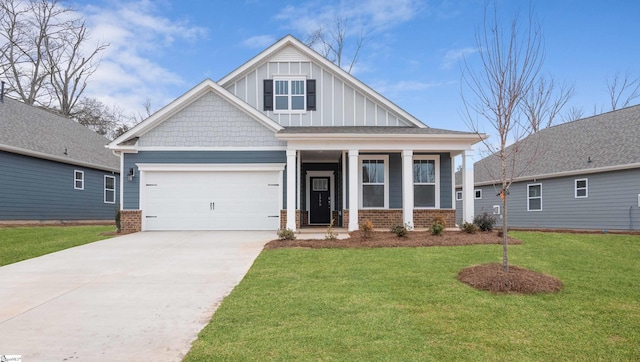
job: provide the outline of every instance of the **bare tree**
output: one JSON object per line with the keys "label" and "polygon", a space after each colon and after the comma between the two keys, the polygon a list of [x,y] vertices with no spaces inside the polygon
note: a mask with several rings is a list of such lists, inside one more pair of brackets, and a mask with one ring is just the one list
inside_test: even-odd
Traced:
{"label": "bare tree", "polygon": [[361,28],[359,32],[355,35],[355,44],[350,48],[352,55],[349,59],[345,61],[347,41],[351,36],[349,32],[349,19],[341,16],[336,16],[331,24],[327,27],[321,26],[309,34],[307,38],[306,44],[316,50],[323,56],[345,70],[350,74],[358,60],[360,52],[365,43],[365,36],[364,29]]}
{"label": "bare tree", "polygon": [[75,16],[72,9],[64,7],[56,0],[0,0],[0,37],[4,38],[0,45],[1,49],[0,72],[6,74],[9,86],[7,92],[15,94],[24,102],[28,104],[38,103],[45,106],[58,109],[63,115],[71,115],[72,111],[85,89],[87,78],[95,71],[98,64],[98,54],[109,45],[101,43],[87,53],[83,50],[87,45],[89,32],[82,18]]}
{"label": "bare tree", "polygon": [[553,77],[546,78],[541,76],[526,95],[523,99],[522,107],[522,111],[529,123],[532,132],[537,132],[543,128],[550,127],[553,123],[555,118],[572,97],[574,92],[574,87],[563,84],[557,89]]}
{"label": "bare tree", "polygon": [[563,117],[562,116],[564,122],[569,122],[578,120],[583,118],[584,116],[584,110],[581,108],[577,108],[579,107],[572,106]]}
{"label": "bare tree", "polygon": [[610,100],[611,110],[615,110],[621,108],[629,107],[635,99],[640,98],[640,76],[634,78],[633,74],[628,69],[623,76],[618,71],[611,80],[607,79],[607,88]]}
{"label": "bare tree", "polygon": [[109,107],[97,99],[91,98],[82,98],[77,102],[76,109],[71,117],[81,124],[110,139],[114,139],[126,132],[135,121],[134,117],[126,115],[122,110],[115,106]]}
{"label": "bare tree", "polygon": [[[482,66],[477,69],[472,69],[468,61],[464,60],[462,83],[471,94],[466,95],[463,88],[462,97],[466,121],[471,130],[480,136],[481,132],[479,120],[483,120],[494,129],[499,139],[496,143],[491,143],[487,140],[483,140],[484,144],[498,159],[500,164],[499,173],[495,179],[500,181],[499,195],[502,201],[503,220],[502,224],[503,234],[503,271],[509,272],[507,235],[508,219],[507,201],[509,188],[515,176],[516,164],[520,158],[518,154],[523,150],[516,143],[531,133],[533,127],[527,122],[521,122],[520,118],[525,118],[522,112],[522,106],[529,93],[534,89],[544,58],[542,43],[541,26],[529,15],[526,29],[521,29],[521,21],[516,15],[507,29],[503,28],[497,16],[497,6],[494,2],[492,15],[485,6],[483,28],[476,33],[476,41]],[[507,147],[510,142],[515,142],[514,147]]]}

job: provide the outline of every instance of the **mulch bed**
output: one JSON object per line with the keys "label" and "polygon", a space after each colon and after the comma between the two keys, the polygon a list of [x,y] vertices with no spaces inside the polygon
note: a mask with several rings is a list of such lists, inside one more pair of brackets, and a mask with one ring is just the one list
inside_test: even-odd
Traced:
{"label": "mulch bed", "polygon": [[[307,240],[303,239],[289,240],[273,240],[266,244],[265,249],[290,248],[366,248],[393,247],[417,247],[440,246],[457,246],[481,244],[502,244],[502,237],[496,232],[478,232],[474,234],[470,234],[456,231],[445,231],[441,236],[433,236],[430,232],[420,231],[413,231],[404,237],[399,237],[391,232],[374,232],[372,236],[367,238],[359,231],[350,233],[350,239],[332,240]],[[508,236],[508,241],[509,245],[520,244],[523,242]]]}
{"label": "mulch bed", "polygon": [[488,291],[495,293],[507,294],[514,293],[523,294],[552,293],[557,292],[563,289],[563,285],[561,281],[551,276],[515,266],[510,265],[508,274],[504,272],[500,263],[492,263],[473,266],[461,270],[458,275],[458,279],[476,289]]}

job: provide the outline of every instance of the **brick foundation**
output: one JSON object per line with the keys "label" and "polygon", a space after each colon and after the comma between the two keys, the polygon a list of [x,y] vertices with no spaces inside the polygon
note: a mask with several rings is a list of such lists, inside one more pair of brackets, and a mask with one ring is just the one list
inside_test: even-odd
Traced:
{"label": "brick foundation", "polygon": [[446,227],[450,228],[455,227],[455,210],[451,209],[414,209],[414,213],[413,217],[414,221],[414,228],[429,228],[432,224],[436,217],[442,218],[446,223]]}
{"label": "brick foundation", "polygon": [[403,209],[360,209],[358,212],[358,224],[361,225],[365,219],[369,220],[373,223],[373,227],[377,229],[389,229],[394,226],[399,225],[403,225]]}
{"label": "brick foundation", "polygon": [[[287,210],[280,210],[280,229],[282,230],[286,229],[287,214]],[[295,220],[296,225],[296,229],[299,229],[301,226],[301,212],[300,210],[296,210],[296,222]]]}
{"label": "brick foundation", "polygon": [[343,227],[348,227],[349,223],[349,210],[347,209],[343,209],[342,214],[343,215],[342,219],[342,223]]}
{"label": "brick foundation", "polygon": [[120,214],[121,222],[121,232],[137,232],[141,231],[141,224],[142,216],[141,218],[142,210],[121,210]]}

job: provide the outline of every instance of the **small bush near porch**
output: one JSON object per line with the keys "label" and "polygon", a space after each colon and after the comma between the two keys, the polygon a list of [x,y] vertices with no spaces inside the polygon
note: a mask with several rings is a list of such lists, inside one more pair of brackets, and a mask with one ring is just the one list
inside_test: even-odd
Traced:
{"label": "small bush near porch", "polygon": [[209,325],[201,333],[186,360],[569,360],[640,360],[640,289],[637,282],[640,269],[640,236],[533,233],[513,232],[514,236],[525,243],[509,247],[512,264],[557,276],[564,284],[564,290],[554,294],[519,295],[498,295],[476,290],[458,281],[456,277],[460,270],[471,265],[500,261],[501,245],[485,245],[446,247],[353,249],[280,249],[264,250],[240,285],[226,298]]}

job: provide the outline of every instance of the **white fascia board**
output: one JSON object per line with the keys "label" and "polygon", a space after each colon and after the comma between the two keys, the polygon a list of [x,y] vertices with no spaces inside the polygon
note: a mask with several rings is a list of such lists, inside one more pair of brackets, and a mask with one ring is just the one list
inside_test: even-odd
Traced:
{"label": "white fascia board", "polygon": [[379,139],[364,139],[320,140],[288,141],[287,145],[288,149],[303,150],[344,150],[357,149],[361,151],[375,150],[378,151],[399,151],[411,149],[417,152],[425,151],[434,152],[460,152],[460,150],[466,150],[471,149],[472,143],[468,141],[452,140],[443,139],[439,140],[418,140],[420,139],[408,140],[404,139],[394,140],[378,138]]}
{"label": "white fascia board", "polygon": [[[535,175],[513,178],[513,182],[518,182],[536,180],[566,177],[577,176],[597,173],[617,171],[640,168],[640,163],[631,163],[631,164],[611,166],[587,169],[575,170],[544,174]],[[490,180],[492,181],[477,182],[474,186],[481,186],[492,185],[501,182],[500,180]]]}
{"label": "white fascia board", "polygon": [[151,163],[136,163],[136,165],[140,171],[147,172],[171,171],[182,172],[192,172],[215,171],[233,171],[237,172],[246,171],[283,171],[286,163],[238,164],[173,164]]}
{"label": "white fascia board", "polygon": [[132,129],[117,138],[109,144],[109,149],[121,149],[126,146],[119,146],[118,144],[128,139],[141,136],[148,132],[159,124],[198,99],[207,92],[212,91],[216,94],[232,104],[249,116],[275,132],[283,129],[283,127],[238,98],[210,79],[206,79],[158,111],[148,118],[132,128]]}
{"label": "white fascia board", "polygon": [[218,81],[220,85],[224,86],[235,80],[241,75],[266,61],[286,46],[291,45],[308,57],[321,64],[332,71],[338,77],[342,80],[352,85],[355,89],[360,91],[369,97],[384,105],[417,127],[422,128],[428,128],[428,126],[389,100],[373,89],[307,46],[291,35],[288,35],[283,38]]}
{"label": "white fascia board", "polygon": [[284,151],[287,149],[286,146],[275,146],[253,147],[249,146],[243,147],[232,146],[226,147],[210,147],[196,146],[192,147],[186,146],[179,147],[167,146],[146,146],[142,147],[138,147],[136,151]]}
{"label": "white fascia board", "polygon": [[474,144],[479,142],[486,137],[476,135],[476,134],[463,135],[441,134],[379,134],[357,133],[287,133],[285,134],[276,134],[276,137],[281,140],[288,141],[323,140],[331,141],[332,140],[341,140],[368,139],[373,140],[377,139],[392,140],[408,140],[413,141],[417,140],[430,141],[439,141],[444,140],[461,141],[467,143],[471,142]]}
{"label": "white fascia board", "polygon": [[0,150],[23,155],[67,164],[85,167],[105,171],[118,173],[121,171],[117,168],[112,168],[107,166],[81,161],[82,160],[71,159],[67,157],[57,156],[45,153],[11,146],[5,145],[0,145]]}

